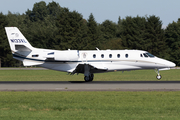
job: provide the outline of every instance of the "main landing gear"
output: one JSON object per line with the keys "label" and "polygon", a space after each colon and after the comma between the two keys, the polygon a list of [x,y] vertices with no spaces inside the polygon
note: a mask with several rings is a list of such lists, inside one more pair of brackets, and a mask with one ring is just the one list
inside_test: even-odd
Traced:
{"label": "main landing gear", "polygon": [[155,71],[157,74],[157,75],[156,77],[159,81],[162,77],[159,72],[159,69],[155,69]]}
{"label": "main landing gear", "polygon": [[91,74],[88,76],[84,76],[84,79],[86,82],[93,81],[94,75],[95,74]]}
{"label": "main landing gear", "polygon": [[86,82],[93,81],[94,75],[94,74],[90,72],[91,68],[92,67],[88,64],[85,64],[84,67],[84,79]]}

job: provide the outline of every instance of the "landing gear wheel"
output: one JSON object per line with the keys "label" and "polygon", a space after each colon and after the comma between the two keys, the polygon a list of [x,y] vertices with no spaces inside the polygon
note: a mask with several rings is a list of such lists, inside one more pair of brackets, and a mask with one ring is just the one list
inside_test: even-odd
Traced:
{"label": "landing gear wheel", "polygon": [[90,81],[93,81],[94,75],[95,74],[91,74],[90,79]]}
{"label": "landing gear wheel", "polygon": [[90,81],[90,77],[88,76],[84,76],[84,80],[87,82]]}
{"label": "landing gear wheel", "polygon": [[161,75],[157,75],[156,77],[159,81],[162,77]]}
{"label": "landing gear wheel", "polygon": [[94,75],[92,74],[89,76],[84,76],[84,79],[86,82],[93,81]]}

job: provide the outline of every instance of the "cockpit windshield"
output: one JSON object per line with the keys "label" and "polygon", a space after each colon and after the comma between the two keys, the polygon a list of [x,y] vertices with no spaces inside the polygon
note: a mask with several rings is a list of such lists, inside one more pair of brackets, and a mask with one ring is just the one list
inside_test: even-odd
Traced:
{"label": "cockpit windshield", "polygon": [[155,56],[149,53],[145,53],[146,55],[152,58],[155,57]]}

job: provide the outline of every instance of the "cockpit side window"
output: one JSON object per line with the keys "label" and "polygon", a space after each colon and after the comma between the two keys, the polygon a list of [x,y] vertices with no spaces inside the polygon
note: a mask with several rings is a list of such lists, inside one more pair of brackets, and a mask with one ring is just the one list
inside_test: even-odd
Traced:
{"label": "cockpit side window", "polygon": [[148,58],[147,57],[153,58],[154,56],[155,58],[155,56],[149,53],[143,53],[144,57]]}
{"label": "cockpit side window", "polygon": [[143,57],[142,53],[141,55],[140,53],[140,57]]}
{"label": "cockpit side window", "polygon": [[144,57],[148,57],[149,56],[145,53],[143,53]]}
{"label": "cockpit side window", "polygon": [[155,56],[149,53],[146,53],[148,56],[152,58],[155,57]]}

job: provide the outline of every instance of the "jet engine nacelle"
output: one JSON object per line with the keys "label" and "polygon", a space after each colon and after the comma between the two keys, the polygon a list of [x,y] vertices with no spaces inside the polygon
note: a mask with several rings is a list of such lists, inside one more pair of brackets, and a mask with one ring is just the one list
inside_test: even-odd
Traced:
{"label": "jet engine nacelle", "polygon": [[77,50],[69,50],[67,51],[56,51],[54,54],[54,60],[61,61],[77,61],[79,57],[79,54]]}

